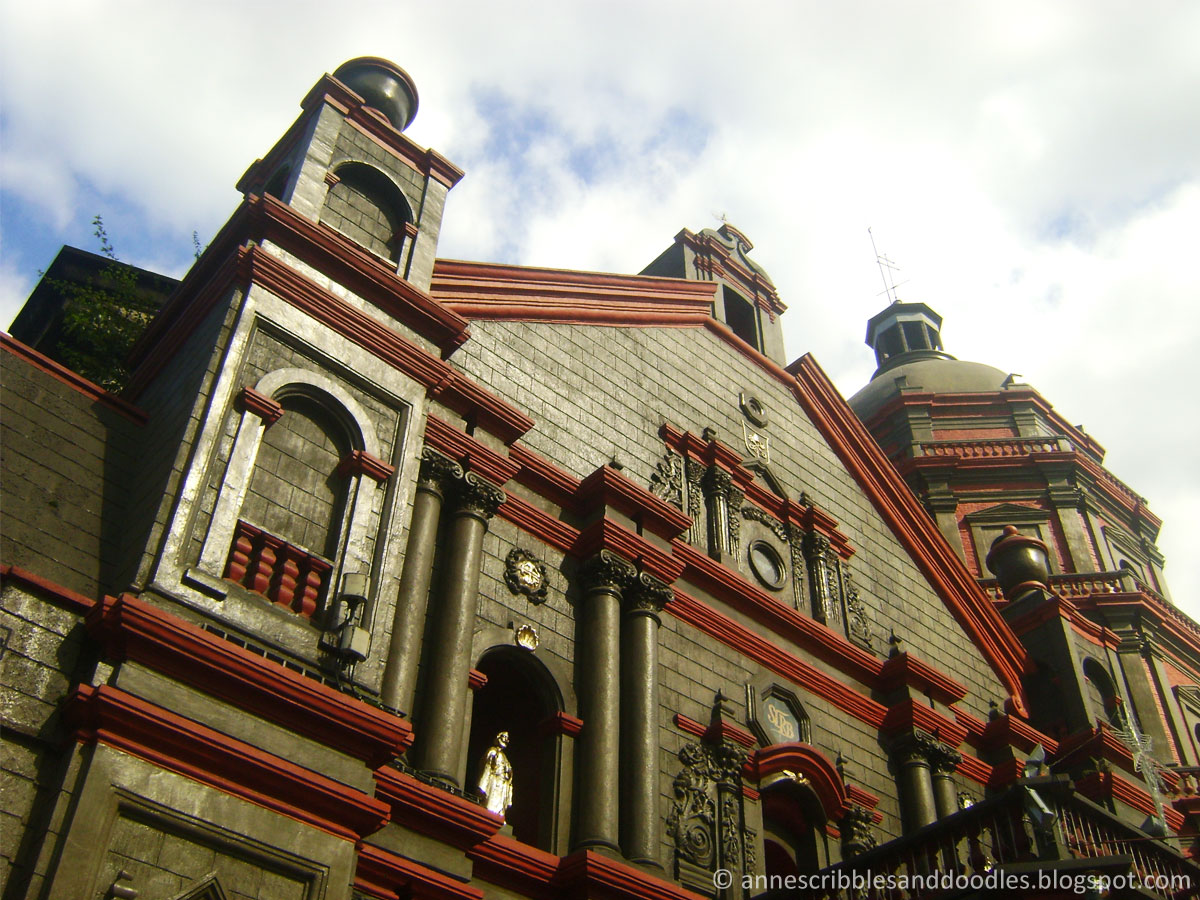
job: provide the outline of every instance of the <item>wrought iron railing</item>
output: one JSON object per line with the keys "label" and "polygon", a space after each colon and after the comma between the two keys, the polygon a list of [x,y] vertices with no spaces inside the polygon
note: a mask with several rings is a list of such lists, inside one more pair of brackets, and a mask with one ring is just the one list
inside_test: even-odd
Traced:
{"label": "wrought iron railing", "polygon": [[1134,885],[1146,895],[1172,899],[1195,896],[1200,887],[1200,867],[1160,838],[1120,821],[1104,809],[1075,794],[1068,781],[1047,777],[1024,780],[1001,794],[863,854],[823,870],[799,892],[782,885],[765,885],[768,896],[806,897],[815,900],[921,900],[970,894],[978,896],[988,891],[1030,897],[1073,893],[1076,887],[1108,880],[1109,886]]}

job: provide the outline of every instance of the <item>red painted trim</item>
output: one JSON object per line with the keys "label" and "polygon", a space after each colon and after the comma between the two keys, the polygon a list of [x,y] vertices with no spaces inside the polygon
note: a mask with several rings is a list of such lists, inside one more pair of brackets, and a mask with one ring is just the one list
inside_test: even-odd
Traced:
{"label": "red painted trim", "polygon": [[562,862],[560,857],[518,841],[509,835],[497,834],[468,851],[468,857],[474,861],[472,875],[487,882],[537,900],[549,900],[558,896],[558,892],[551,884]]}
{"label": "red painted trim", "polygon": [[684,564],[661,550],[639,535],[634,533],[606,516],[597,520],[581,531],[579,537],[571,551],[577,558],[586,559],[602,550],[607,549],[636,564],[639,568],[668,583],[674,582],[684,569]]}
{"label": "red painted trim", "polygon": [[963,758],[957,769],[960,774],[981,785],[988,785],[991,780],[993,772],[993,767],[976,757],[963,754]]}
{"label": "red painted trim", "polygon": [[568,506],[579,487],[580,480],[576,478],[555,464],[520,444],[513,444],[510,448],[510,459],[522,467],[515,478],[518,482],[560,506]]}
{"label": "red painted trim", "polygon": [[1075,606],[1082,611],[1099,612],[1110,615],[1119,615],[1134,608],[1145,625],[1152,625],[1161,633],[1168,635],[1180,644],[1183,649],[1188,650],[1200,657],[1200,627],[1191,619],[1165,601],[1150,594],[1138,593],[1095,594],[1074,600]]}
{"label": "red painted trim", "polygon": [[337,470],[338,474],[342,476],[351,475],[362,475],[381,483],[387,480],[395,472],[395,467],[379,459],[364,451],[356,450],[350,452],[341,462]]}
{"label": "red painted trim", "polygon": [[96,601],[86,596],[20,567],[5,564],[0,566],[0,586],[11,580],[24,586],[51,596],[73,612],[84,615],[96,605]]}
{"label": "red painted trim", "polygon": [[965,698],[968,692],[967,688],[922,660],[907,652],[903,652],[891,657],[885,662],[879,676],[879,685],[882,690],[889,691],[905,686],[915,689],[946,705],[951,705]]}
{"label": "red painted trim", "polygon": [[677,540],[672,543],[672,552],[684,566],[684,578],[731,607],[767,627],[777,634],[795,643],[859,681],[874,686],[883,668],[883,663],[819,622],[802,614],[749,582],[738,573],[717,562],[685,542]]}
{"label": "red painted trim", "polygon": [[337,836],[353,840],[379,830],[389,819],[385,803],[333,780],[111,686],[78,685],[66,702],[65,714],[74,727],[74,738],[83,743],[103,743],[185,776]]}
{"label": "red painted trim", "polygon": [[611,466],[606,465],[598,468],[580,483],[576,492],[573,505],[583,514],[592,513],[601,506],[613,509],[633,519],[639,527],[639,533],[644,529],[667,540],[675,538],[692,525],[691,518],[621,474]]}
{"label": "red painted trim", "polygon": [[468,673],[468,688],[473,691],[481,689],[487,684],[488,680],[487,675],[476,669],[470,669]]}
{"label": "red painted trim", "polygon": [[[1150,794],[1118,773],[1111,772],[1093,772],[1074,780],[1075,789],[1082,795],[1100,804],[1105,804],[1114,800],[1121,802],[1149,816],[1157,815],[1157,811]],[[1165,806],[1163,812],[1167,824],[1176,834],[1185,822],[1184,814],[1170,806]]]}
{"label": "red painted trim", "polygon": [[910,698],[902,701],[889,709],[881,729],[886,734],[911,731],[917,729],[930,733],[943,742],[953,747],[959,747],[966,738],[966,729],[960,725],[925,704]]}
{"label": "red painted trim", "polygon": [[582,719],[559,710],[538,724],[537,730],[540,735],[558,734],[570,737],[576,737],[582,730],[584,724]]}
{"label": "red painted trim", "polygon": [[579,541],[579,531],[529,503],[511,492],[506,492],[506,500],[500,507],[497,514],[541,541],[564,552],[570,552]]}
{"label": "red painted trim", "polygon": [[673,718],[673,722],[680,730],[698,737],[708,742],[717,743],[727,740],[747,748],[752,748],[759,743],[758,739],[748,731],[727,722],[712,724],[706,727],[684,715],[677,713]]}
{"label": "red painted trim", "polygon": [[137,661],[190,686],[363,761],[373,768],[403,753],[412,742],[412,727],[404,720],[254,654],[127,594],[118,599],[107,597],[87,614],[87,631],[103,645],[107,658]]}
{"label": "red painted trim", "polygon": [[1038,607],[1017,618],[1008,620],[1010,626],[1015,634],[1024,635],[1049,621],[1056,619],[1066,620],[1071,628],[1082,638],[1095,645],[1115,650],[1121,643],[1120,637],[1114,632],[1082,616],[1071,601],[1059,595],[1051,594]]}
{"label": "red painted trim", "polygon": [[787,370],[795,377],[794,394],[804,410],[910,555],[956,620],[980,650],[1008,692],[1010,705],[1021,715],[1027,715],[1020,678],[1026,662],[1026,652],[906,484],[809,354],[794,362]]}
{"label": "red painted trim", "polygon": [[[872,793],[860,787],[846,783],[845,787],[848,800],[852,803],[874,811],[881,799]],[[881,821],[883,814],[876,813],[877,817],[876,822]]]}
{"label": "red painted trim", "polygon": [[435,265],[430,295],[467,319],[508,320],[629,327],[664,326],[697,326],[710,317],[716,283],[647,276],[633,276],[438,259]]}
{"label": "red painted trim", "polygon": [[144,425],[148,420],[148,414],[133,404],[119,397],[5,333],[0,331],[0,346],[14,356],[107,408],[123,416],[138,425]]}
{"label": "red painted trim", "polygon": [[401,897],[413,900],[482,900],[484,891],[387,850],[368,843],[361,843],[358,848],[354,887],[382,900],[397,900]]}
{"label": "red painted trim", "polygon": [[651,875],[626,863],[613,859],[591,850],[580,851],[563,858],[555,875],[554,884],[559,887],[565,897],[592,900],[704,900],[700,896],[663,879]]}
{"label": "red painted trim", "polygon": [[503,820],[480,805],[419,781],[411,776],[386,765],[375,771],[376,795],[390,804],[392,820],[461,849],[472,847],[497,833],[503,824]]}
{"label": "red painted trim", "polygon": [[987,723],[963,709],[953,708],[952,712],[956,722],[965,728],[968,735],[968,740],[973,744],[977,746],[986,729]]}
{"label": "red painted trim", "polygon": [[425,443],[498,485],[503,486],[520,470],[518,465],[487,447],[476,439],[455,428],[431,413],[427,417],[425,433]]}
{"label": "red painted trim", "polygon": [[234,404],[237,409],[242,412],[249,412],[263,420],[265,426],[268,427],[278,421],[284,415],[284,410],[281,404],[272,398],[262,394],[249,385],[242,388],[235,397]]}
{"label": "red painted trim", "polygon": [[796,687],[823,698],[841,710],[868,724],[878,727],[883,723],[887,708],[782,648],[773,642],[718,612],[714,609],[676,588],[674,598],[666,607],[666,611],[790,681]]}
{"label": "red painted trim", "polygon": [[743,783],[741,788],[742,794],[744,798],[753,802],[758,802],[761,796],[761,792]]}
{"label": "red painted trim", "polygon": [[825,814],[826,821],[838,822],[850,807],[850,802],[843,779],[832,762],[816,748],[804,743],[788,743],[761,749],[752,754],[748,763],[753,779],[758,782],[761,790],[763,778],[784,771],[791,771],[804,776],[818,799]]}
{"label": "red painted trim", "polygon": [[1040,743],[1043,747],[1051,758],[1059,749],[1059,744],[1056,740],[1032,727],[1026,721],[1007,714],[998,715],[989,721],[983,731],[980,742],[981,747],[987,749],[1013,747],[1023,753],[1029,753]]}

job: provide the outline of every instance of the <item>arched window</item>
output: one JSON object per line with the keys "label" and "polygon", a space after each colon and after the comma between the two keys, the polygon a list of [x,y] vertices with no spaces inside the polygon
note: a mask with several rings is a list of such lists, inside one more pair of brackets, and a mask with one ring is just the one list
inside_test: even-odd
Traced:
{"label": "arched window", "polygon": [[818,798],[810,788],[792,778],[785,777],[777,780],[762,790],[761,798],[763,822],[764,868],[768,877],[807,874],[811,874],[822,868],[828,856],[824,834],[825,816]]}
{"label": "arched window", "polygon": [[1085,659],[1082,666],[1089,703],[1094,718],[1101,714],[1115,727],[1120,728],[1125,724],[1120,702],[1116,689],[1108,673],[1098,661],[1090,657]]}
{"label": "arched window", "polygon": [[723,286],[723,297],[725,312],[725,322],[737,336],[756,349],[761,350],[762,346],[758,331],[757,314],[753,304],[726,286]]}
{"label": "arched window", "polygon": [[371,252],[395,262],[399,260],[407,225],[413,220],[411,209],[402,192],[389,178],[377,169],[361,163],[351,162],[339,166],[330,179],[332,183],[319,219]]}
{"label": "arched window", "polygon": [[513,800],[506,817],[516,839],[545,850],[554,851],[554,824],[558,793],[556,747],[558,736],[544,728],[545,723],[563,707],[552,677],[531,653],[516,647],[499,647],[485,653],[477,667],[488,680],[474,695],[468,751],[466,786],[473,792],[479,782],[483,758],[499,733],[505,732],[510,736],[506,754],[512,766]]}

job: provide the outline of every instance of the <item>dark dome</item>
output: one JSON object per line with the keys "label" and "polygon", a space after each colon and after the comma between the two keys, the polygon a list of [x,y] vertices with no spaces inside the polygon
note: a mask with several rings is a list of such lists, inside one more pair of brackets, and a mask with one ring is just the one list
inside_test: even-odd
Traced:
{"label": "dark dome", "polygon": [[895,382],[903,376],[907,388],[936,393],[994,392],[1004,389],[1009,373],[985,364],[942,357],[918,359],[888,368],[877,375],[847,402],[860,419],[866,420],[901,392]]}
{"label": "dark dome", "polygon": [[404,70],[387,60],[375,57],[360,57],[344,63],[335,70],[334,77],[361,96],[368,106],[384,114],[397,130],[403,131],[415,117],[418,105],[418,96],[415,84],[412,79]]}

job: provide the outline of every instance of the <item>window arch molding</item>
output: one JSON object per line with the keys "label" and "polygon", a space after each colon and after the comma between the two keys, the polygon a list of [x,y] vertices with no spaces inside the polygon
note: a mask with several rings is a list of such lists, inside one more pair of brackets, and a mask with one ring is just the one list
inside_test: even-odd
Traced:
{"label": "window arch molding", "polygon": [[378,458],[379,444],[369,414],[344,388],[326,375],[298,368],[281,368],[264,375],[255,385],[243,387],[235,399],[235,409],[241,413],[198,564],[201,571],[223,577],[266,430],[284,414],[280,401],[300,396],[317,404],[342,430],[351,451],[337,468],[348,480],[327,584],[337,584],[343,572],[370,573],[371,561],[360,542],[352,538],[366,533],[377,496],[393,468]]}
{"label": "window arch molding", "polygon": [[333,166],[326,177],[329,187],[320,212],[320,221],[371,252],[394,263],[400,263],[405,238],[415,236],[413,205],[403,189],[388,173],[369,162],[354,158],[347,158]]}

